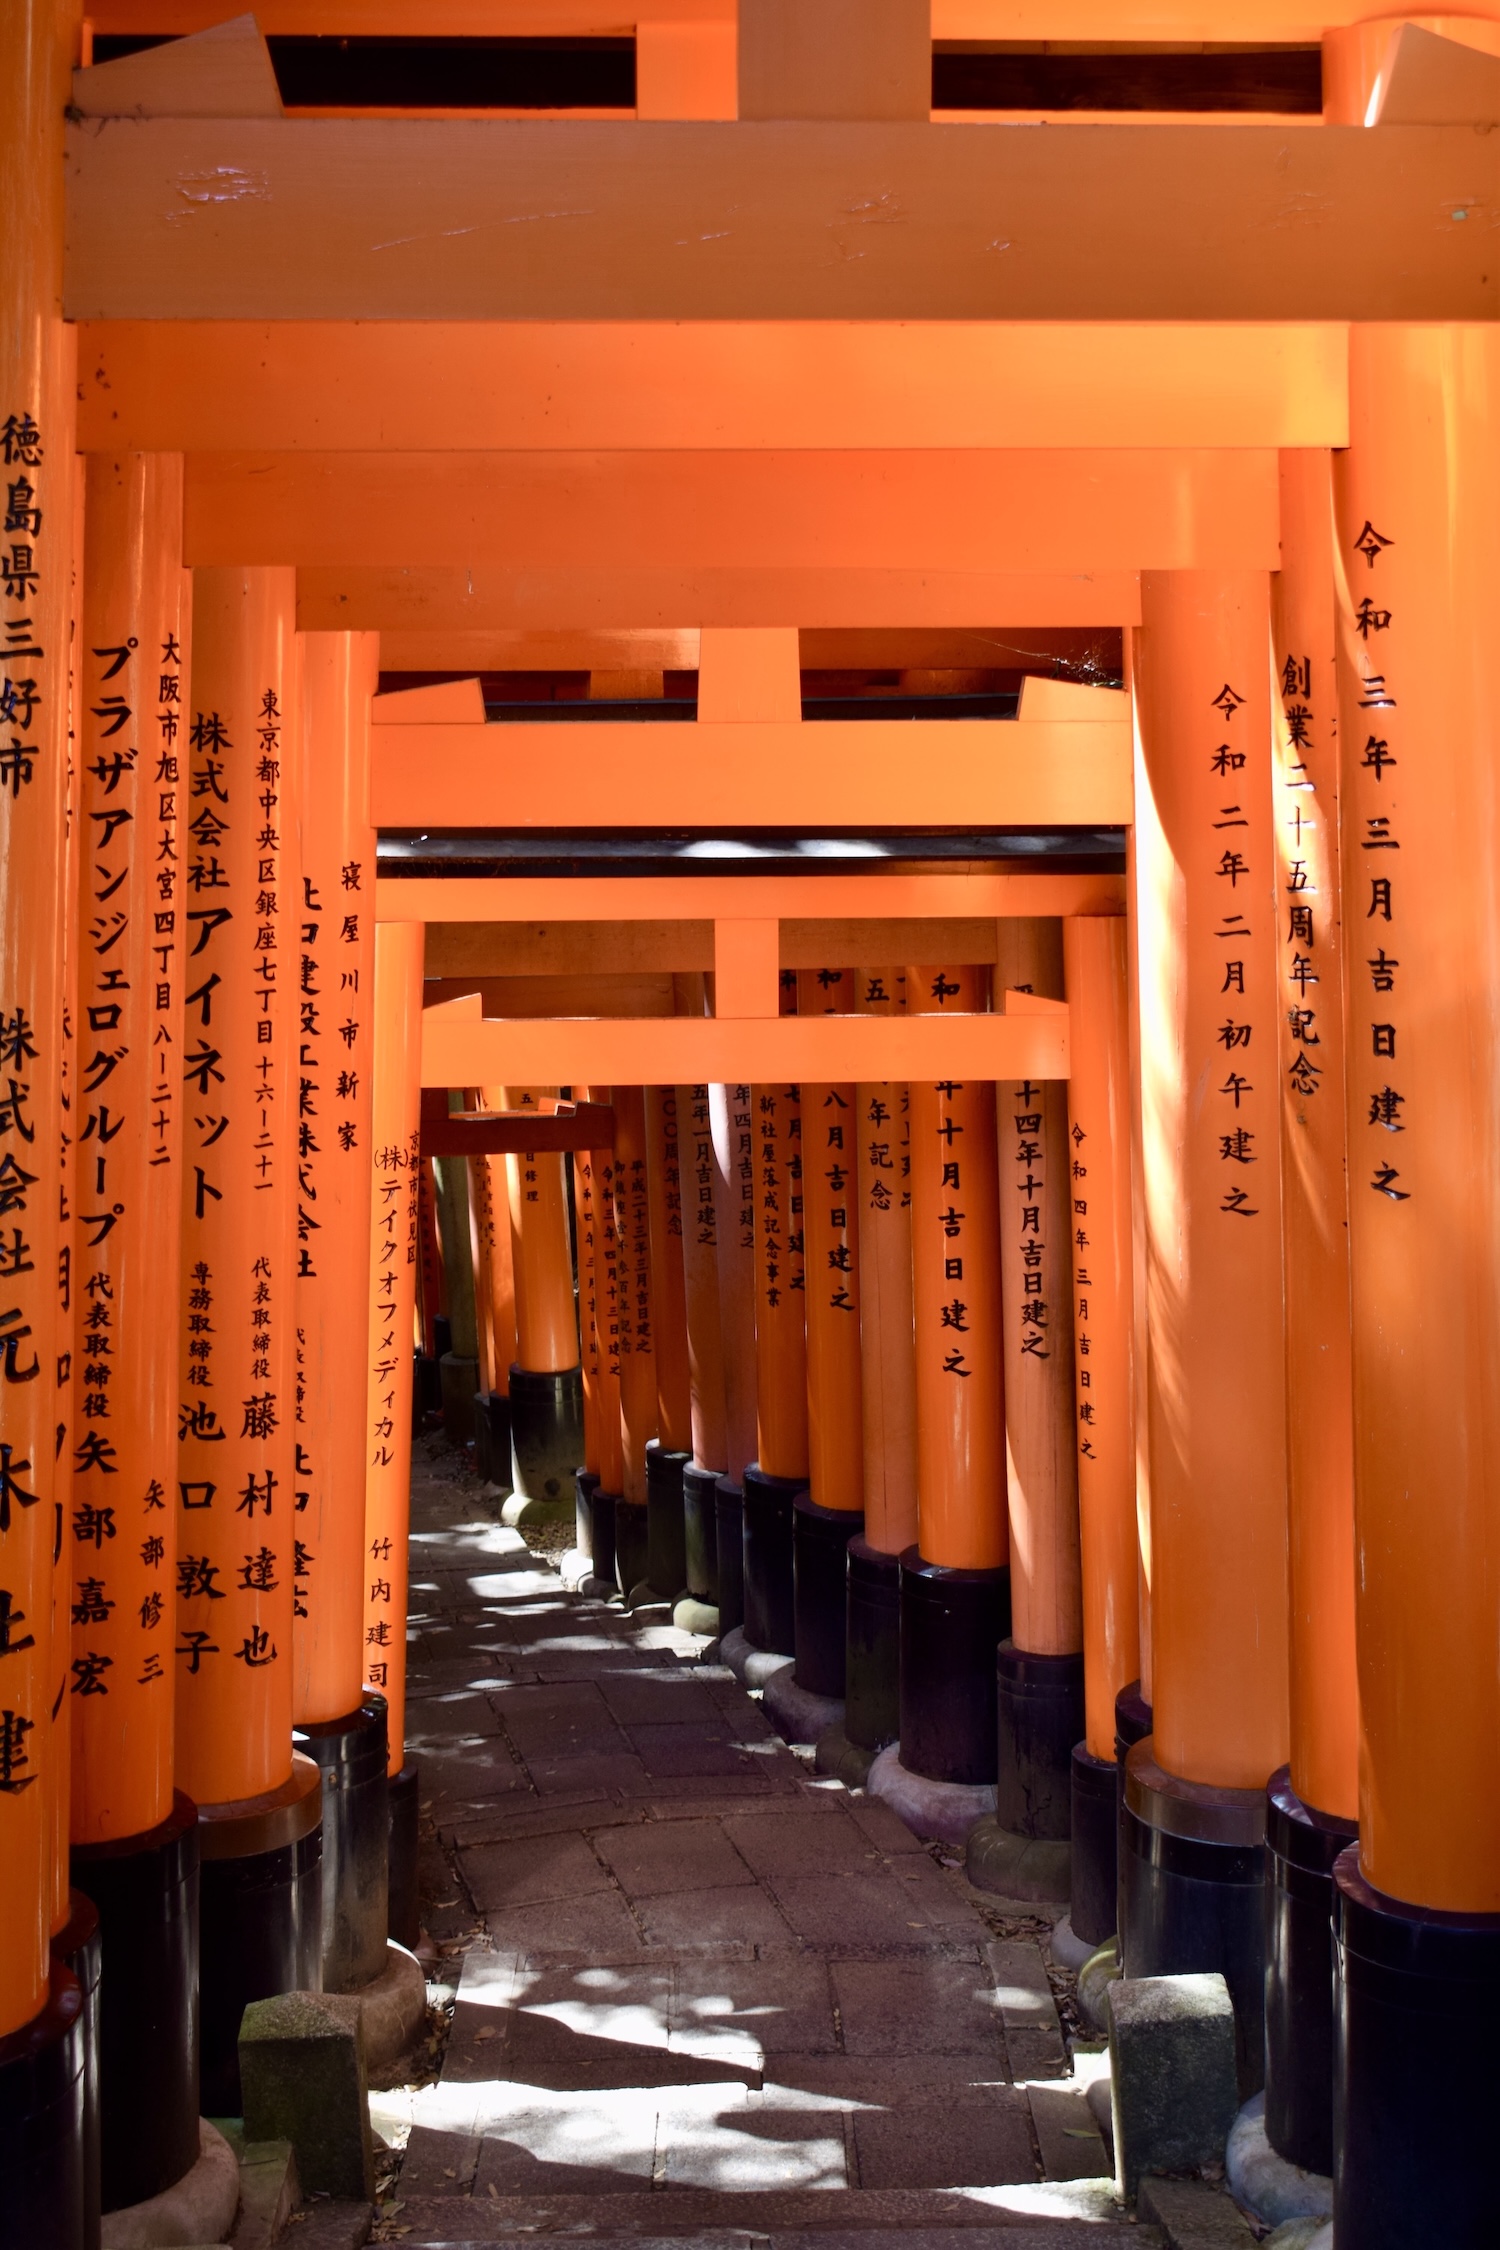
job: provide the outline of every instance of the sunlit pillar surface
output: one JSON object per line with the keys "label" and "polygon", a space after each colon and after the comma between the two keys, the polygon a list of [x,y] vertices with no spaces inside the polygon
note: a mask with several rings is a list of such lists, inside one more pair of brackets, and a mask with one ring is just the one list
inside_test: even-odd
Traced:
{"label": "sunlit pillar surface", "polygon": [[[518,1353],[510,1375],[510,1417],[516,1500],[556,1511],[571,1505],[576,1472],[582,1461],[582,1395],[565,1154],[557,1150],[534,1150],[506,1156]],[[505,1087],[505,1107],[539,1111],[556,1107],[556,1088]]]}
{"label": "sunlit pillar surface", "polygon": [[794,1653],[792,1509],[795,1494],[807,1488],[809,1465],[804,1220],[803,1106],[800,1086],[784,1084],[753,1084],[750,1103],[755,1183],[755,1333],[757,1457],[743,1472],[744,1631],[753,1648]]}
{"label": "sunlit pillar surface", "polygon": [[627,1598],[647,1579],[647,1448],[658,1432],[658,1405],[650,1237],[646,1109],[641,1087],[614,1087],[616,1126],[613,1194],[616,1239],[617,1309],[623,1474],[615,1514],[616,1568],[619,1591]]}
{"label": "sunlit pillar surface", "polygon": [[658,1437],[648,1460],[648,1578],[658,1597],[674,1603],[686,1587],[686,1565],[683,1472],[692,1457],[692,1402],[685,1287],[679,1096],[675,1086],[646,1087],[647,1171],[658,1404]]}
{"label": "sunlit pillar surface", "polygon": [[685,1580],[688,1598],[715,1614],[702,1620],[708,1629],[717,1629],[719,1589],[717,1530],[718,1479],[725,1474],[729,1457],[724,1349],[720,1295],[720,1226],[727,1220],[715,1156],[709,1086],[704,1084],[677,1087],[682,1208],[684,1277],[691,1397],[692,1459],[683,1471]]}

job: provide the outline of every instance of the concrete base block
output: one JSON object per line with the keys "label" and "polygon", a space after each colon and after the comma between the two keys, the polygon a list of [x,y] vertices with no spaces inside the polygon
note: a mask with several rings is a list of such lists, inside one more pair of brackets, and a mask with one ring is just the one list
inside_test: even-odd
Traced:
{"label": "concrete base block", "polygon": [[729,1668],[747,1689],[764,1689],[770,1679],[778,1672],[792,1667],[794,1660],[789,1654],[764,1651],[754,1646],[746,1639],[743,1628],[734,1628],[721,1642],[719,1661]]}
{"label": "concrete base block", "polygon": [[996,1797],[995,1785],[936,1782],[910,1772],[899,1761],[899,1742],[880,1750],[870,1765],[866,1786],[870,1794],[883,1798],[916,1836],[962,1846],[975,1822],[994,1813]]}
{"label": "concrete base block", "polygon": [[659,1611],[665,1621],[670,1612],[670,1605],[645,1578],[633,1585],[625,1601],[625,1607],[633,1612]]}
{"label": "concrete base block", "polygon": [[246,2142],[240,2121],[215,2120],[236,2155],[239,2169],[239,2216],[228,2239],[234,2250],[271,2250],[271,2246],[281,2241],[302,2199],[295,2154],[289,2141]]}
{"label": "concrete base block", "polygon": [[1216,1973],[1123,1980],[1109,1987],[1111,2081],[1117,2180],[1121,2193],[1132,2200],[1144,2175],[1190,2171],[1222,2161],[1239,2106],[1233,2005],[1225,1978]]}
{"label": "concrete base block", "polygon": [[1095,2029],[1107,2034],[1109,2029],[1108,1991],[1121,1978],[1122,1972],[1117,1939],[1113,1939],[1093,1951],[1078,1972],[1077,1996],[1081,2012]]}
{"label": "concrete base block", "polygon": [[572,1493],[554,1498],[534,1498],[513,1491],[504,1502],[501,1511],[501,1523],[509,1529],[572,1522],[575,1514],[575,1501]]}
{"label": "concrete base block", "polygon": [[815,1755],[815,1772],[841,1780],[850,1789],[864,1789],[867,1785],[868,1775],[876,1753],[858,1744],[851,1742],[843,1725],[837,1724],[818,1737]]}
{"label": "concrete base block", "polygon": [[1227,2195],[1204,2183],[1185,2180],[1148,2179],[1141,2183],[1140,2216],[1158,2225],[1170,2250],[1252,2250],[1256,2239],[1244,2218]]}
{"label": "concrete base block", "polygon": [[378,2070],[406,2054],[415,2045],[425,2026],[427,2006],[426,1981],[422,1966],[411,1952],[393,1941],[388,1943],[386,1965],[380,1976],[350,1996],[358,2000],[367,2070]]}
{"label": "concrete base block", "polygon": [[1071,1973],[1079,1972],[1098,1949],[1095,1943],[1075,1936],[1069,1915],[1064,1915],[1053,1928],[1050,1943],[1052,1957],[1059,1967]]}
{"label": "concrete base block", "polygon": [[1070,1890],[1071,1849],[1069,1843],[1028,1838],[1002,1828],[994,1815],[978,1820],[965,1839],[966,1875],[975,1888],[1011,1899],[1049,1903],[1066,1901]]}
{"label": "concrete base block", "polygon": [[1334,2250],[1332,2221],[1313,2218],[1298,2218],[1287,2221],[1262,2240],[1260,2250]]}
{"label": "concrete base block", "polygon": [[676,1629],[698,1635],[716,1636],[719,1631],[719,1609],[715,1606],[686,1593],[675,1603],[672,1614],[672,1621]]}
{"label": "concrete base block", "polygon": [[569,1550],[558,1559],[557,1566],[564,1587],[571,1591],[578,1591],[593,1574],[593,1562],[591,1557],[574,1548]]}
{"label": "concrete base block", "polygon": [[1110,2163],[1114,2162],[1113,2115],[1110,2082],[1108,2074],[1091,2080],[1085,2091],[1085,2104],[1100,2134]]}
{"label": "concrete base block", "polygon": [[1265,2123],[1265,2097],[1261,2092],[1243,2106],[1228,2139],[1225,2161],[1228,2185],[1236,2200],[1264,2225],[1275,2227],[1291,2219],[1331,2219],[1333,2208],[1332,2178],[1305,2170],[1279,2155],[1268,2142]]}
{"label": "concrete base block", "polygon": [[585,1598],[603,1602],[619,1600],[619,1590],[613,1580],[607,1580],[592,1574],[582,1580],[574,1590]]}
{"label": "concrete base block", "polygon": [[241,2189],[239,2161],[228,2140],[206,2120],[199,2120],[199,2158],[184,2177],[161,2194],[140,2203],[104,2215],[101,2225],[101,2250],[178,2250],[178,2246],[215,2244],[227,2241],[239,2210]]}
{"label": "concrete base block", "polygon": [[252,2003],[245,2011],[238,2047],[247,2139],[285,2139],[294,2145],[303,2190],[368,2200],[374,2194],[374,2169],[360,2000],[353,1996],[295,1992]]}
{"label": "concrete base block", "polygon": [[766,1682],[762,1705],[787,1743],[806,1746],[814,1745],[823,1733],[843,1721],[845,1709],[843,1699],[815,1695],[797,1682],[794,1666],[776,1670]]}

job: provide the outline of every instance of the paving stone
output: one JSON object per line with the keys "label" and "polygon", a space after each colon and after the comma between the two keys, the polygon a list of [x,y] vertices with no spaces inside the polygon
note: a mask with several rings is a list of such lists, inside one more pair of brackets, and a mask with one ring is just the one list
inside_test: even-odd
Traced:
{"label": "paving stone", "polygon": [[767,2056],[831,2054],[839,2049],[830,1971],[820,1962],[783,1956],[751,1961],[678,1962],[674,1981],[671,2022],[674,2037],[717,2030],[753,2039]]}
{"label": "paving stone", "polygon": [[883,1854],[864,1832],[837,1807],[832,1813],[803,1806],[796,1815],[768,1817],[750,1813],[726,1823],[726,1835],[760,1879],[778,1887],[782,1881],[811,1876],[822,1878],[835,1874],[866,1874],[883,1866]]}
{"label": "paving stone", "polygon": [[724,2191],[808,2189],[843,2190],[848,2184],[846,2137],[842,2118],[824,2111],[758,2110],[752,2097],[742,2093],[736,2102],[720,2092],[710,2107],[697,2098],[662,2108],[658,2121],[657,2178],[667,2185],[687,2185]]}
{"label": "paving stone", "polygon": [[862,1795],[846,1797],[848,1815],[874,1845],[885,1855],[929,1859],[925,1847],[883,1800]]}
{"label": "paving stone", "polygon": [[466,1848],[459,1855],[464,1878],[480,1909],[509,1909],[546,1901],[573,1899],[611,1889],[610,1877],[582,1835],[567,1833]]}
{"label": "paving stone", "polygon": [[497,1735],[467,1740],[429,1741],[413,1748],[420,1767],[419,1791],[422,1809],[431,1808],[439,1819],[445,1816],[445,1808],[457,1803],[471,1804],[527,1789],[527,1775],[511,1756],[503,1740]]}
{"label": "paving stone", "polygon": [[1029,2105],[1046,2179],[1057,2181],[1113,2176],[1113,2164],[1090,2111],[1082,2085],[1033,2085],[1028,2088]]}
{"label": "paving stone", "polygon": [[658,1893],[753,1885],[756,1879],[715,1821],[684,1820],[670,1823],[607,1829],[595,1839],[594,1850],[629,1896],[635,1900]]}
{"label": "paving stone", "polygon": [[999,2075],[1003,2071],[1004,2055],[996,1998],[986,1971],[979,1965],[937,1959],[834,1963],[830,1972],[841,2019],[845,2052],[851,2056],[962,2055],[984,2061]]}
{"label": "paving stone", "polygon": [[694,1724],[712,1727],[720,1722],[721,1710],[706,1684],[689,1673],[660,1668],[649,1671],[616,1670],[609,1667],[598,1674],[599,1693],[619,1723],[626,1726],[653,1724]]}
{"label": "paving stone", "polygon": [[575,2105],[560,2096],[555,2105],[519,2107],[485,2133],[481,2146],[473,2186],[474,2196],[583,2194],[593,2197],[640,2189],[651,2181],[655,2147],[655,2104],[649,2094],[638,2108],[617,2097],[608,2104]]}
{"label": "paving stone", "polygon": [[793,1933],[771,1899],[758,1889],[718,1889],[651,1895],[636,1902],[636,1913],[649,1944],[676,1948],[786,1946],[793,1943]]}
{"label": "paving stone", "polygon": [[1034,1941],[992,1941],[984,1949],[995,1983],[1012,2075],[1018,2079],[1061,2077],[1068,2074],[1067,2052],[1040,1949]]}
{"label": "paving stone", "polygon": [[531,1752],[524,1762],[537,1795],[575,1798],[581,1802],[600,1793],[646,1795],[653,1784],[643,1763],[622,1748],[619,1752],[570,1755]]}
{"label": "paving stone", "polygon": [[753,1773],[768,1762],[765,1752],[748,1747],[725,1727],[715,1729],[669,1725],[636,1725],[627,1729],[628,1741],[649,1774],[658,1775],[712,1778]]}
{"label": "paving stone", "polygon": [[465,2196],[470,2194],[480,2151],[479,2137],[422,2126],[412,2126],[402,2159],[400,2182],[402,2196]]}
{"label": "paving stone", "polygon": [[849,1948],[866,1949],[894,1944],[918,1947],[940,1943],[940,1933],[920,1908],[913,1913],[911,1902],[890,1873],[847,1874],[835,1869],[826,1875],[772,1883],[776,1898],[793,1930],[804,1939]]}
{"label": "paving stone", "polygon": [[569,1956],[578,1955],[601,1962],[639,1953],[642,1943],[639,1930],[623,1898],[614,1890],[487,1914],[488,1928],[497,1943],[535,1953]]}
{"label": "paving stone", "polygon": [[1250,2250],[1256,2238],[1243,2215],[1225,2193],[1200,2182],[1148,2178],[1141,2183],[1140,2207],[1142,2216],[1160,2226],[1170,2250]]}
{"label": "paving stone", "polygon": [[937,2107],[879,2114],[857,2113],[852,2121],[859,2184],[865,2188],[939,2188],[992,2186],[1036,2181],[1038,2174],[1026,2102],[1011,2088],[998,2088],[988,2098],[952,2101]]}

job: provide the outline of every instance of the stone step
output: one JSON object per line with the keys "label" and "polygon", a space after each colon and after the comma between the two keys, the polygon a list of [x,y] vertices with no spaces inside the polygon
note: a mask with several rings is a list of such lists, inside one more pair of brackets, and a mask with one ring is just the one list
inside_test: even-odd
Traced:
{"label": "stone step", "polygon": [[877,2250],[1160,2250],[1165,2239],[1155,2226],[1132,2223],[1113,2204],[1105,2182],[975,2191],[862,2190],[704,2191],[685,2188],[604,2196],[398,2198],[383,2209],[375,2239],[399,2240],[406,2250],[453,2250],[470,2243],[534,2250],[538,2236],[584,2237],[592,2250],[650,2250],[658,2243],[680,2250],[685,2239],[704,2250],[857,2250],[873,2241]]}

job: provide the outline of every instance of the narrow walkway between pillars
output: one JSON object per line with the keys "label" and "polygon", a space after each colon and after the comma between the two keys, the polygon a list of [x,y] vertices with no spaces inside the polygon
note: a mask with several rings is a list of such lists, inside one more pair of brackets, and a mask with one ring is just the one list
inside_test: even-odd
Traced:
{"label": "narrow walkway between pillars", "polygon": [[1005,2250],[1155,2242],[1154,2229],[1123,2224],[1112,2201],[1104,2150],[1074,2078],[1039,1944],[992,1914],[878,1802],[817,1776],[773,1734],[756,1701],[657,1610],[635,1612],[570,1593],[438,1442],[418,1440],[413,1484],[410,1747],[422,1771],[424,1919],[458,2000],[438,2083],[413,2095],[377,2097],[376,2121],[389,2135],[411,2120],[400,2181],[376,2235],[413,2244],[494,2241],[541,2231],[636,2237],[724,2232],[788,2241],[810,2229],[924,2229],[1000,2230]]}

